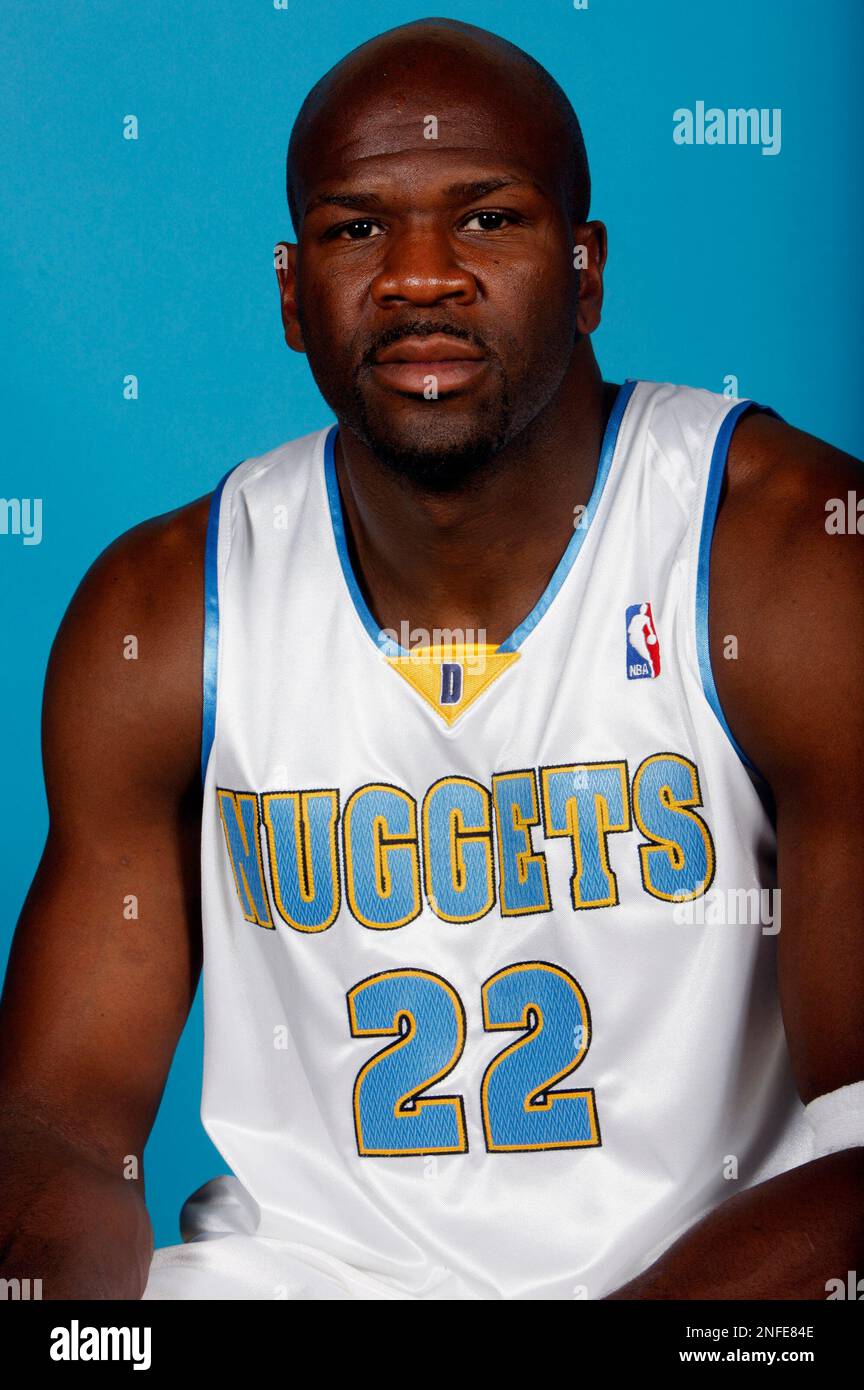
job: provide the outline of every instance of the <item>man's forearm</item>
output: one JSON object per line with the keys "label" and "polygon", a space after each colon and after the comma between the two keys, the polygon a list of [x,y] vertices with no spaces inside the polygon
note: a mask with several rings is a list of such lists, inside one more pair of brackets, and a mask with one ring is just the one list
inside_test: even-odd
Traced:
{"label": "man's forearm", "polygon": [[864,1271],[864,1146],[819,1158],[729,1198],[676,1241],[651,1267],[609,1296],[608,1300],[753,1299],[826,1299],[828,1281],[839,1277],[845,1284],[848,1270]]}
{"label": "man's forearm", "polygon": [[153,1247],[152,1229],[144,1202],[142,1183],[126,1179],[104,1162],[44,1130],[6,1126],[0,1127],[0,1279],[40,1281],[42,1299],[139,1299],[144,1291]]}

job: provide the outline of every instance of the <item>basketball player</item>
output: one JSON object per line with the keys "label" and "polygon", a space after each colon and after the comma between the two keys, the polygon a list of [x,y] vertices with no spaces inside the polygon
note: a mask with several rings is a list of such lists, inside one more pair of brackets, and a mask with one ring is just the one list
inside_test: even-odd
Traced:
{"label": "basketball player", "polygon": [[[601,308],[606,229],[589,218],[589,175],[579,124],[562,90],[521,50],[470,26],[437,19],[400,27],[350,53],[308,96],[291,136],[287,185],[297,240],[277,258],[286,340],[308,363],[337,423],[234,466],[213,494],[125,534],[98,559],[73,600],[51,655],[44,713],[50,835],[14,944],[2,1013],[2,1274],[41,1277],[47,1298],[594,1299],[825,1298],[827,1281],[860,1267],[864,1237],[864,952],[860,793],[864,671],[860,543],[825,532],[825,503],[862,485],[854,460],[747,401],[650,381],[604,382],[591,347]],[[201,912],[206,1016],[202,1119],[233,1174],[210,1182],[186,1204],[183,1245],[152,1254],[140,1159],[197,982]],[[671,230],[658,215],[652,258],[673,259]]]}

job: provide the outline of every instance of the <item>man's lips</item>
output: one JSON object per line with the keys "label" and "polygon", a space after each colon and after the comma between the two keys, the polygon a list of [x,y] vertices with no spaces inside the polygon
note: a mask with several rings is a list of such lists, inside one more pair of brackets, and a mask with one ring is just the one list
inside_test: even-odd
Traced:
{"label": "man's lips", "polygon": [[374,375],[383,383],[398,391],[421,395],[427,394],[432,377],[435,394],[443,394],[469,385],[486,369],[486,359],[481,351],[465,341],[439,334],[423,338],[407,337],[379,351],[373,362]]}
{"label": "man's lips", "polygon": [[435,334],[425,337],[406,337],[384,348],[375,355],[376,364],[415,362],[436,362],[456,360],[483,360],[483,354],[477,348],[462,340],[442,334]]}

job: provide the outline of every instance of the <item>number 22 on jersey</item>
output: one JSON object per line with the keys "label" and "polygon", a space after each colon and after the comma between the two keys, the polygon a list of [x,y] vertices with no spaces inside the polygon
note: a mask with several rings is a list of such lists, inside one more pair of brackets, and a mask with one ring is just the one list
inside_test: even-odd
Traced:
{"label": "number 22 on jersey", "polygon": [[[468,1152],[464,1097],[455,1094],[429,1096],[424,1093],[454,1070],[463,1052],[467,1033],[464,1004],[451,984],[439,975],[415,967],[378,973],[354,986],[348,995],[349,1026],[353,1037],[391,1037],[396,1040],[365,1062],[354,1082],[353,1107],[358,1150],[361,1156],[398,1156]],[[487,1151],[506,1152],[599,1146],[601,1139],[593,1090],[558,1090],[552,1088],[582,1064],[590,1043],[591,1029],[587,1000],[577,981],[560,966],[536,961],[508,965],[488,979],[480,990],[484,1031],[519,1031],[522,1035],[491,1060],[482,1079],[479,1102]]]}

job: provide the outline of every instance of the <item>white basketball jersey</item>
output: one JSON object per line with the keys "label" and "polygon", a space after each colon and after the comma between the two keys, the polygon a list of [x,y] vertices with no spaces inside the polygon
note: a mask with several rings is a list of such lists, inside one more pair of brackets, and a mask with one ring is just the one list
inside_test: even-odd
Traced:
{"label": "white basketball jersey", "polygon": [[193,1244],[157,1253],[147,1297],[599,1299],[640,1272],[701,1216],[740,1190],[809,1158],[811,1134],[793,1082],[778,1001],[774,835],[755,771],[746,766],[719,709],[707,647],[709,549],[730,433],[748,402],[672,385],[628,381],[617,393],[588,507],[574,510],[573,535],[539,603],[501,647],[485,648],[481,634],[380,633],[352,570],[334,465],[335,425],[238,465],[214,497],[208,551],[202,871],[205,1024],[204,1125],[236,1177],[207,1184],[187,1212]]}

